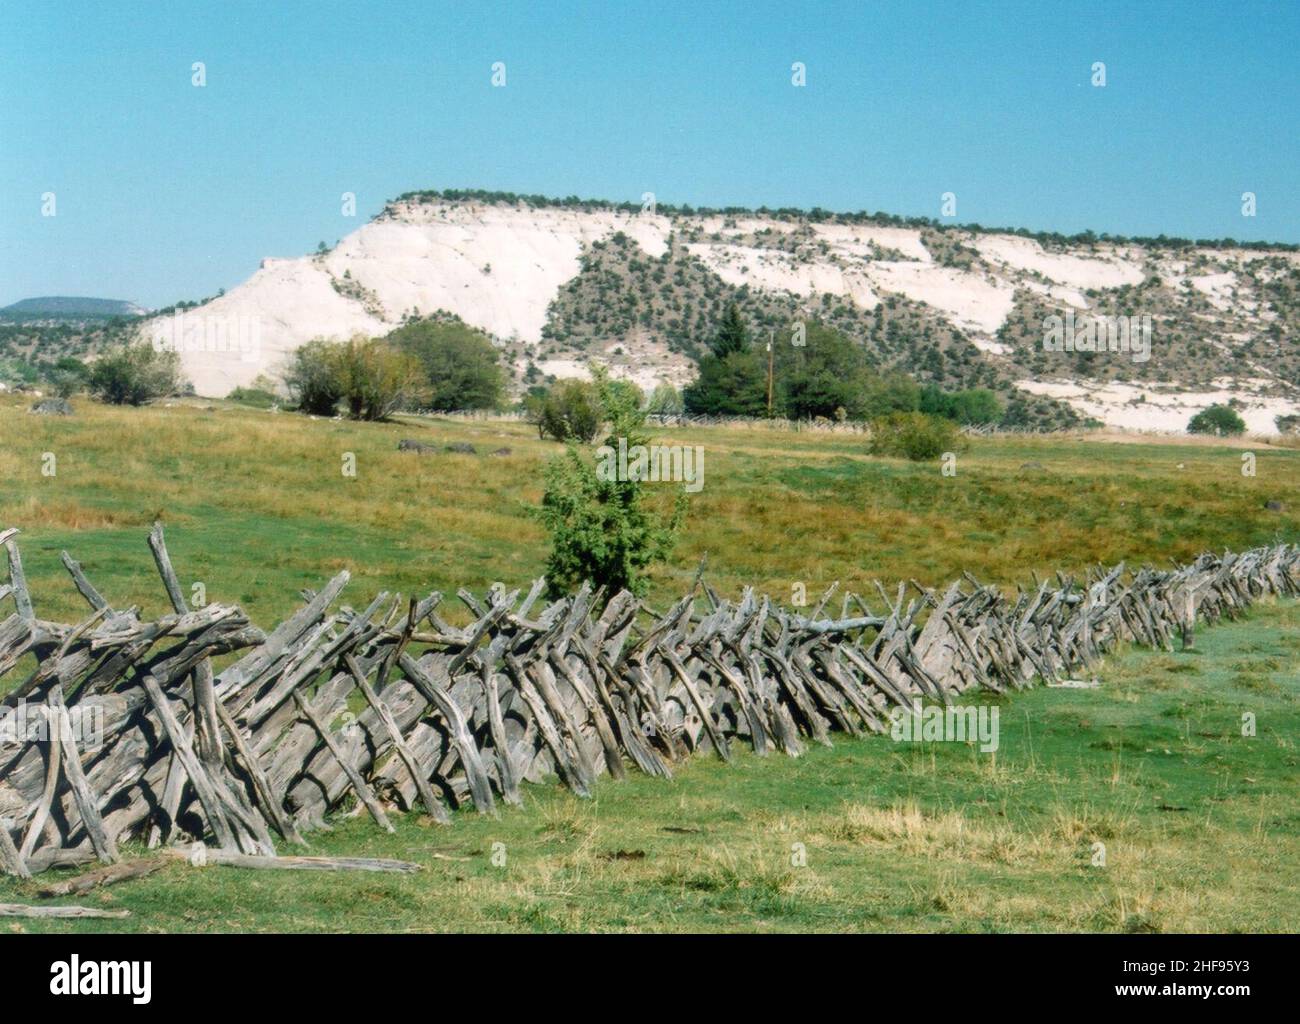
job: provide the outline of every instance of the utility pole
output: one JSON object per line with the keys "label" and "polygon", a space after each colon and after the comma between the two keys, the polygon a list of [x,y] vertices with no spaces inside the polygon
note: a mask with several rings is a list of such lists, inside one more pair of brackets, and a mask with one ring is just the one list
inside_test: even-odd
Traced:
{"label": "utility pole", "polygon": [[774,332],[769,330],[769,341],[767,345],[767,350],[769,357],[767,399],[767,415],[769,419],[772,417],[773,407],[774,347],[773,342]]}

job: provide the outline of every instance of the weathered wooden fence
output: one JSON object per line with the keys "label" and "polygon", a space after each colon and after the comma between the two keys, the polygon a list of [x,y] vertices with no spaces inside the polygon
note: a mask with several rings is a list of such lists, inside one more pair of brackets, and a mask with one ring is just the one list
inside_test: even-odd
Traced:
{"label": "weathered wooden fence", "polygon": [[[393,808],[419,810],[444,823],[455,806],[491,814],[497,802],[519,803],[523,785],[552,774],[584,796],[602,771],[621,778],[629,768],[668,778],[679,760],[702,749],[728,760],[735,744],[797,756],[807,742],[828,743],[832,731],[862,734],[888,730],[892,710],[925,698],[948,703],[974,687],[999,693],[1075,673],[1122,639],[1166,649],[1196,622],[1234,616],[1260,594],[1300,595],[1300,547],[1286,544],[1219,556],[1209,554],[1171,570],[1110,568],[1038,582],[1011,595],[968,576],[941,593],[910,583],[865,597],[828,591],[808,612],[791,611],[747,589],[737,602],[721,598],[702,580],[673,607],[656,611],[625,592],[607,596],[589,589],[543,606],[541,579],[525,592],[458,593],[474,621],[455,627],[441,617],[442,594],[408,600],[382,593],[361,610],[335,604],[349,577],[341,572],[269,634],[258,629],[232,604],[187,608],[158,526],[148,540],[174,613],[151,622],[109,604],[66,552],[63,561],[90,609],[86,620],[69,626],[35,616],[13,530],[0,532],[9,562],[9,584],[0,584],[0,607],[12,600],[16,610],[0,622],[0,676],[34,665],[0,703],[0,866],[19,875],[94,859],[112,863],[123,838],[141,838],[153,846],[197,837],[233,854],[271,854],[349,803],[387,830]],[[218,673],[211,659],[234,658]]]}

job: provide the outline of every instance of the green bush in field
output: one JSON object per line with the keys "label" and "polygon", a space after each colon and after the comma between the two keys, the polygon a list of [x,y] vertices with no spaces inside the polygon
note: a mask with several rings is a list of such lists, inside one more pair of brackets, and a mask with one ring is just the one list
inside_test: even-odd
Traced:
{"label": "green bush in field", "polygon": [[343,399],[353,420],[380,421],[399,409],[417,407],[423,402],[428,390],[423,369],[418,359],[382,339],[357,337],[331,347],[330,363]]}
{"label": "green bush in field", "polygon": [[416,357],[383,339],[357,337],[345,342],[314,340],[296,350],[284,376],[284,382],[300,411],[314,415],[334,416],[340,401],[344,402],[352,419],[370,421],[384,420],[394,411],[419,406],[427,397],[428,387],[422,365]]}
{"label": "green bush in field", "polygon": [[907,458],[912,461],[926,461],[938,458],[945,452],[958,450],[964,443],[956,425],[952,420],[916,412],[897,412],[872,420],[869,450],[872,454]]}
{"label": "green bush in field", "polygon": [[1209,434],[1222,437],[1242,435],[1245,431],[1247,425],[1234,409],[1226,405],[1213,405],[1193,416],[1187,428],[1189,433],[1198,434]]}
{"label": "green bush in field", "polygon": [[236,387],[226,396],[229,401],[259,409],[270,409],[278,403],[279,399],[271,390],[258,387]]}
{"label": "green bush in field", "polygon": [[680,415],[684,409],[682,397],[679,391],[671,382],[662,381],[657,384],[648,401],[647,410],[648,414],[665,416]]}
{"label": "green bush in field", "polygon": [[58,397],[66,399],[71,397],[86,386],[90,371],[89,367],[79,359],[69,356],[64,356],[57,360],[55,364],[45,371],[45,377]]}
{"label": "green bush in field", "polygon": [[531,420],[536,424],[541,440],[549,437],[559,441],[591,442],[598,432],[605,418],[601,395],[596,385],[591,382],[574,379],[557,381],[540,399],[531,397],[527,402]]}
{"label": "green bush in field", "polygon": [[[668,557],[686,513],[686,493],[678,492],[671,512],[660,515],[646,501],[646,483],[640,479],[609,479],[571,442],[564,454],[552,459],[545,468],[545,489],[541,506],[534,511],[551,537],[546,576],[553,595],[568,593],[585,581],[607,588],[607,596],[623,589],[642,595],[649,584],[643,572],[651,564]],[[611,429],[604,443],[615,448],[621,439],[630,447],[649,444],[639,392],[610,381],[603,371],[596,371],[594,383],[585,385],[594,395],[602,417],[608,417]]]}
{"label": "green bush in field", "polygon": [[182,387],[178,355],[174,351],[157,349],[150,342],[135,342],[110,351],[99,357],[90,369],[87,385],[94,396],[109,404],[139,406],[155,399],[176,393]]}

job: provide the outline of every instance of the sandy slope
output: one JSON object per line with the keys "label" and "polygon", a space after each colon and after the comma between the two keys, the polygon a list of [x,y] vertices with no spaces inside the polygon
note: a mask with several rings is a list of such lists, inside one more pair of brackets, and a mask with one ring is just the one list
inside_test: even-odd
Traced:
{"label": "sandy slope", "polygon": [[1225,404],[1234,399],[1243,404],[1237,409],[1250,434],[1277,434],[1274,417],[1282,414],[1293,414],[1300,411],[1295,402],[1260,392],[1267,382],[1259,381],[1251,385],[1233,387],[1229,381],[1215,382],[1224,385],[1210,390],[1179,391],[1122,383],[1099,385],[1081,383],[1025,380],[1016,382],[1023,390],[1065,400],[1084,415],[1096,418],[1111,426],[1134,430],[1181,432],[1196,413],[1214,404]]}

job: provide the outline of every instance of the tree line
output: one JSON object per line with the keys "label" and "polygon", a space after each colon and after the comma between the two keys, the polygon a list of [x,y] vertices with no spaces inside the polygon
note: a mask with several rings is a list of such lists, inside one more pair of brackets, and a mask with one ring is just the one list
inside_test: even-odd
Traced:
{"label": "tree line", "polygon": [[919,412],[965,424],[991,424],[999,422],[1004,412],[1003,403],[992,390],[981,388],[946,393],[934,385],[924,386],[903,372],[878,370],[861,344],[816,321],[796,325],[789,336],[771,336],[765,343],[757,344],[736,305],[729,305],[707,352],[700,361],[698,378],[683,390],[684,411],[692,414],[752,417],[772,416],[789,419],[870,420],[896,412]]}

